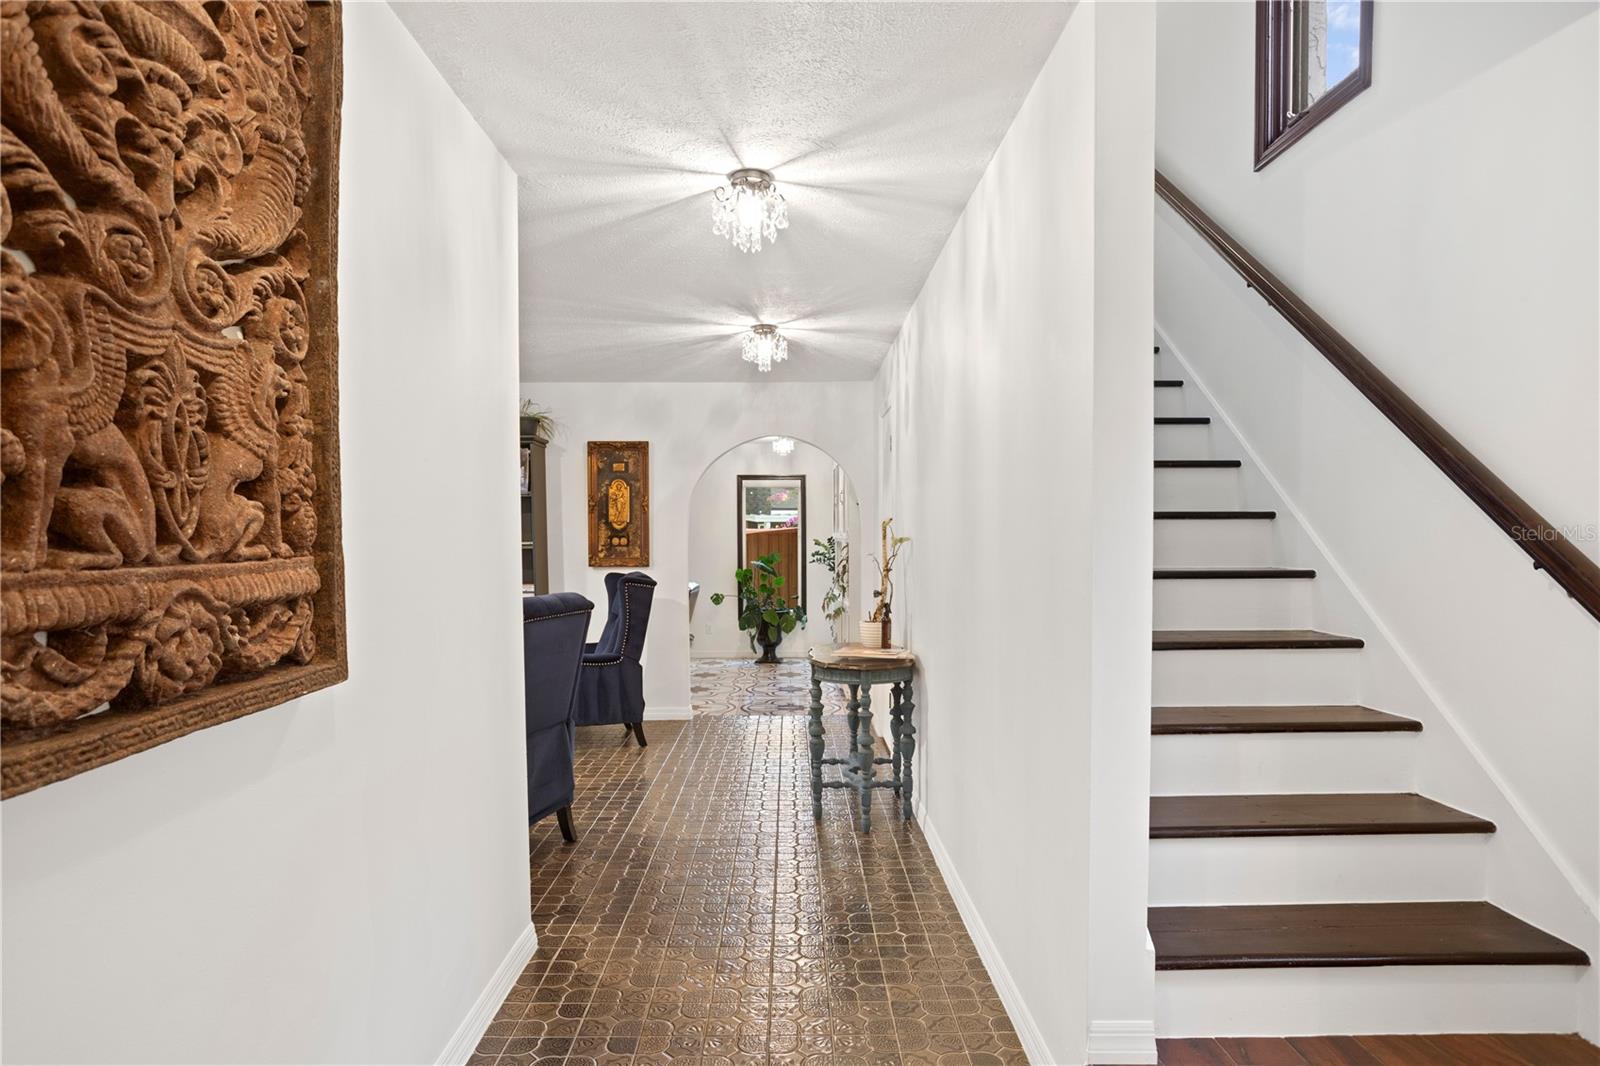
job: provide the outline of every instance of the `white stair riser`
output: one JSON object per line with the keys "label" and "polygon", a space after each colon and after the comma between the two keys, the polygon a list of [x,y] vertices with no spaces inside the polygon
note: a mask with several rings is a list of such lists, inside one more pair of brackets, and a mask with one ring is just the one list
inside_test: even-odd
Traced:
{"label": "white stair riser", "polygon": [[1427,901],[1483,898],[1488,836],[1481,834],[1420,834],[1385,836],[1311,836],[1276,838],[1219,838],[1150,841],[1150,905],[1157,906]]}
{"label": "white stair riser", "polygon": [[1190,390],[1186,387],[1171,388],[1165,387],[1154,388],[1154,415],[1159,416],[1179,416],[1191,413],[1186,406],[1187,401],[1184,394]]}
{"label": "white stair riser", "polygon": [[1154,357],[1154,368],[1153,375],[1155,379],[1174,379],[1187,380],[1188,372],[1170,352],[1157,353]]}
{"label": "white stair riser", "polygon": [[1154,472],[1154,493],[1155,507],[1159,510],[1183,509],[1227,510],[1241,507],[1243,498],[1240,471],[1235,468],[1157,468]]}
{"label": "white stair riser", "polygon": [[1159,520],[1154,523],[1154,563],[1158,567],[1211,566],[1260,566],[1277,564],[1278,552],[1271,520]]}
{"label": "white stair riser", "polygon": [[1412,791],[1418,733],[1277,733],[1271,734],[1164,735],[1152,737],[1152,795],[1222,795],[1274,793],[1387,792]]}
{"label": "white stair riser", "polygon": [[1310,628],[1312,619],[1312,580],[1308,579],[1162,579],[1154,582],[1153,614],[1156,629],[1251,628]]}
{"label": "white stair riser", "polygon": [[1153,654],[1152,692],[1154,705],[1359,704],[1359,649],[1289,650],[1158,651]]}
{"label": "white stair riser", "polygon": [[1332,968],[1268,968],[1237,970],[1157,971],[1155,1020],[1159,1037],[1190,1037],[1222,1034],[1242,1036],[1286,1036],[1312,1034],[1499,1032],[1572,1032],[1576,1025],[1580,968],[1536,966],[1405,966]]}
{"label": "white stair riser", "polygon": [[1215,447],[1214,428],[1209,425],[1157,425],[1154,429],[1154,455],[1158,458],[1207,458],[1228,457],[1218,455]]}

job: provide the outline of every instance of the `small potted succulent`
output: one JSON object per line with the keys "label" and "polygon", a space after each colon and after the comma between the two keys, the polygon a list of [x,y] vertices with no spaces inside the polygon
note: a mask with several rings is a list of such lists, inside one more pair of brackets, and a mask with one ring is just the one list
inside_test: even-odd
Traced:
{"label": "small potted succulent", "polygon": [[[785,579],[775,570],[780,558],[774,553],[759,557],[750,567],[738,568],[735,572],[739,610],[738,622],[739,630],[749,632],[752,651],[761,648],[760,663],[779,663],[776,651],[784,636],[807,622],[803,607],[791,606],[781,591]],[[712,604],[720,606],[726,599],[725,594],[718,592],[710,597]]]}
{"label": "small potted succulent", "polygon": [[893,517],[881,522],[881,554],[871,557],[877,567],[880,581],[878,588],[873,591],[873,605],[866,618],[859,623],[860,643],[869,648],[890,648],[893,588],[892,575],[893,567],[903,546],[910,541],[909,537],[894,535],[892,531]]}

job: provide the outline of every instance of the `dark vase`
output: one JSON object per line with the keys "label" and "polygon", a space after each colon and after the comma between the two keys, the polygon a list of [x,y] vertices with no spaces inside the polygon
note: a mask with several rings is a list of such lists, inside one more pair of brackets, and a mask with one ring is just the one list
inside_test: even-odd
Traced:
{"label": "dark vase", "polygon": [[531,438],[548,444],[548,438],[539,419],[534,417],[526,416],[519,416],[519,432],[522,437]]}
{"label": "dark vase", "polygon": [[783,637],[781,629],[761,622],[756,632],[757,639],[762,649],[762,654],[756,662],[764,664],[775,664],[781,661],[776,654],[776,650]]}

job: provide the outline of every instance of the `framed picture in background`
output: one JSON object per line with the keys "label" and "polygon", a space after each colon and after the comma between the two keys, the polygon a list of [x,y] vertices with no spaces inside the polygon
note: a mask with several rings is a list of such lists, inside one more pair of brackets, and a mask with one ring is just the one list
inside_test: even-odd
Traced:
{"label": "framed picture in background", "polygon": [[588,464],[588,530],[589,566],[599,568],[641,568],[649,565],[649,512],[648,441],[590,441],[587,446]]}

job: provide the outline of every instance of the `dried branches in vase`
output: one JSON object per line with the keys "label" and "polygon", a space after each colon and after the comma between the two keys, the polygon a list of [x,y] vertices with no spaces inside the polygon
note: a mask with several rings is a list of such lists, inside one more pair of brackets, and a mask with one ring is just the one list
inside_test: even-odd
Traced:
{"label": "dried branches in vase", "polygon": [[880,586],[873,591],[873,605],[867,616],[860,624],[861,643],[869,647],[882,648],[890,646],[893,595],[894,587],[892,578],[893,568],[903,547],[912,538],[893,535],[893,517],[883,520],[880,527],[881,543],[880,554],[871,557],[878,570]]}

